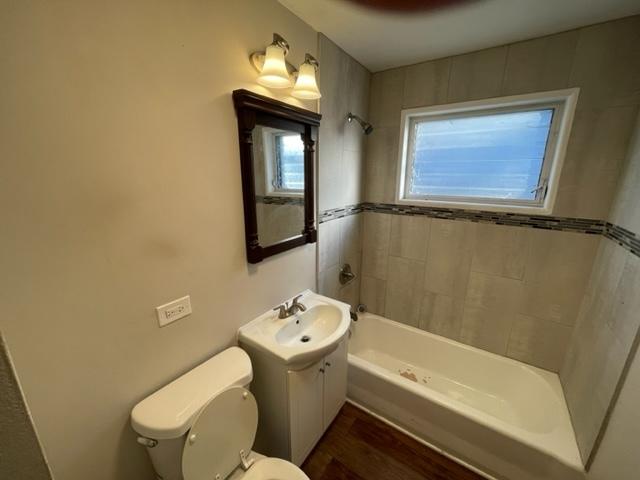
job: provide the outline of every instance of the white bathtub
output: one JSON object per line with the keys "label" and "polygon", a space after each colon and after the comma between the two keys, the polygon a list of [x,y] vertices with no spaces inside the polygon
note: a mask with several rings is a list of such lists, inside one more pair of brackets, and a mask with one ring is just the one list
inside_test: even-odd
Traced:
{"label": "white bathtub", "polygon": [[460,461],[482,472],[489,478],[516,480],[572,480],[585,478],[583,469],[558,376],[550,372],[481,350],[371,314],[361,314],[353,327],[349,347],[349,373],[348,396],[350,400]]}

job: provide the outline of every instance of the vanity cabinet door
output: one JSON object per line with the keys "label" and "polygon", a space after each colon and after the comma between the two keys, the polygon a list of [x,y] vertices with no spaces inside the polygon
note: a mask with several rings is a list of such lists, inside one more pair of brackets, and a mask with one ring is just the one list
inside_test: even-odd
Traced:
{"label": "vanity cabinet door", "polygon": [[291,459],[293,463],[299,466],[304,460],[324,432],[323,419],[324,359],[303,370],[297,371],[288,371],[289,404]]}
{"label": "vanity cabinet door", "polygon": [[340,343],[337,349],[325,358],[324,371],[324,400],[323,425],[325,431],[335,417],[346,400],[347,388],[347,381],[348,359],[347,360],[348,341],[346,337]]}

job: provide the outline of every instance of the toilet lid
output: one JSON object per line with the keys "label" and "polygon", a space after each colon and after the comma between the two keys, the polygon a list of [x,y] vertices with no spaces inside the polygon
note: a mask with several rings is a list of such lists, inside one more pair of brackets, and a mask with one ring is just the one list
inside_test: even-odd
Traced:
{"label": "toilet lid", "polygon": [[264,458],[256,462],[241,478],[243,480],[310,480],[308,476],[294,464],[278,458]]}
{"label": "toilet lid", "polygon": [[240,451],[244,450],[247,455],[251,452],[257,428],[258,416],[257,404],[251,392],[241,387],[231,387],[217,395],[208,402],[198,414],[192,427],[188,433],[183,450],[182,463],[182,468],[184,480],[212,480],[216,478],[225,479],[240,463]]}

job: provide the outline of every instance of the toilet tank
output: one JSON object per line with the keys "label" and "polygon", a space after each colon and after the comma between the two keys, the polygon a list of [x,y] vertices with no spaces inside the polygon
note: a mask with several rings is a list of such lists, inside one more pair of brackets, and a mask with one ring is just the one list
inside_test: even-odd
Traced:
{"label": "toilet tank", "polygon": [[235,386],[248,387],[252,379],[252,366],[248,354],[238,347],[231,347],[199,365],[138,403],[131,412],[131,423],[134,430],[143,437],[157,441],[156,445],[147,447],[157,474],[165,480],[181,479],[181,455],[186,435],[200,410],[214,397],[225,389]]}

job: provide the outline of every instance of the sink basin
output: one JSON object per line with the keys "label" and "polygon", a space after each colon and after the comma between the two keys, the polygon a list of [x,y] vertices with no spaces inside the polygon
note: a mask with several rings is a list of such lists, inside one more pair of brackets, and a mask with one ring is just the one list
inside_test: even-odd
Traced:
{"label": "sink basin", "polygon": [[250,346],[273,356],[292,369],[301,368],[320,359],[335,349],[346,333],[350,324],[349,305],[306,290],[298,301],[307,307],[306,312],[299,312],[285,319],[278,319],[278,313],[270,310],[239,329],[238,338],[240,345]]}

